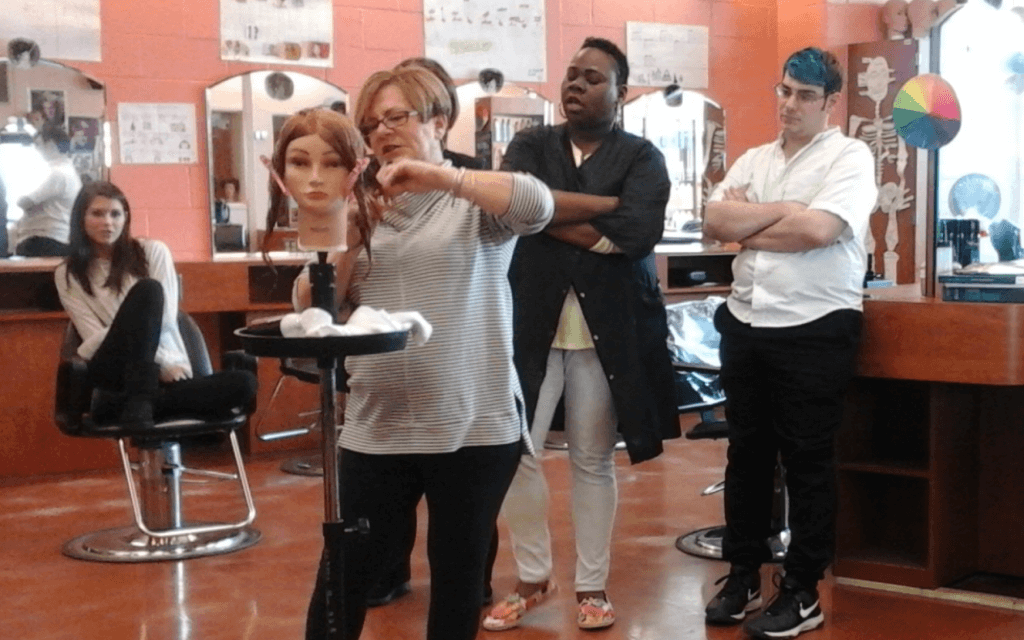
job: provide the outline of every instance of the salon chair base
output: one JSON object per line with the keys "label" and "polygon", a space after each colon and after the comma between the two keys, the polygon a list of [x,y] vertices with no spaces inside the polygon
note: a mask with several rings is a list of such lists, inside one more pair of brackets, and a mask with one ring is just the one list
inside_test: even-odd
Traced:
{"label": "salon chair base", "polygon": [[[785,471],[781,464],[777,464],[774,482],[774,501],[771,527],[775,533],[766,541],[772,558],[768,561],[778,563],[785,560],[791,539],[791,534],[788,524],[789,501],[785,485]],[[724,524],[718,526],[702,528],[682,535],[677,538],[675,545],[678,550],[691,555],[709,559],[722,559],[722,541],[726,528]],[[702,493],[702,497],[724,490],[724,480],[708,487]]]}
{"label": "salon chair base", "polygon": [[[687,554],[707,559],[722,560],[722,541],[725,531],[725,526],[716,526],[696,530],[678,537],[675,543],[677,549]],[[791,537],[790,532],[787,528],[768,540],[768,545],[772,555],[771,562],[782,563],[785,559]]]}
{"label": "salon chair base", "polygon": [[62,552],[69,557],[83,560],[114,563],[121,562],[130,563],[179,560],[230,553],[255,545],[261,538],[261,532],[250,527],[226,533],[195,534],[162,539],[148,536],[132,525],[89,533],[68,541],[63,547]]}
{"label": "salon chair base", "polygon": [[306,476],[323,476],[323,466],[322,455],[318,453],[288,459],[281,464],[280,469],[285,472],[297,475]]}
{"label": "salon chair base", "polygon": [[[234,552],[256,544],[261,538],[261,533],[251,526],[255,516],[255,509],[236,435],[232,430],[228,435],[236,467],[234,473],[186,468],[183,462],[181,444],[174,441],[138,442],[137,460],[133,462],[128,455],[128,439],[118,439],[118,445],[135,521],[134,525],[103,530],[81,535],[67,542],[62,550],[65,555],[78,559],[102,562],[141,562],[179,560]],[[233,480],[238,486],[247,508],[247,516],[236,522],[186,522],[183,517],[183,477],[194,474],[215,480]]]}

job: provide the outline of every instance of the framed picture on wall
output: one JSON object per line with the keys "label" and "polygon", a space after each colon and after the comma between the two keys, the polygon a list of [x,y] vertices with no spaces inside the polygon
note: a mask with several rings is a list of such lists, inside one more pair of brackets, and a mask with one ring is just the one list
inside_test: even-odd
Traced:
{"label": "framed picture on wall", "polygon": [[96,147],[97,140],[99,136],[100,128],[99,119],[93,118],[72,116],[68,118],[68,133],[71,140],[71,152],[93,151]]}
{"label": "framed picture on wall", "polygon": [[65,92],[61,90],[41,89],[29,89],[30,112],[41,114],[42,124],[55,124],[62,127],[66,127],[66,107]]}
{"label": "framed picture on wall", "polygon": [[8,84],[8,78],[9,76],[8,71],[9,67],[8,63],[5,61],[0,63],[0,103],[8,103],[10,100],[10,96]]}

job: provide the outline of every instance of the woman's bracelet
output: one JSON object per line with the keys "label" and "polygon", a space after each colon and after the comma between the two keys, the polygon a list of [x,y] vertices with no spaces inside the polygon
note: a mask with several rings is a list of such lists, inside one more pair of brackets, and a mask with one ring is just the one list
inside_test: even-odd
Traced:
{"label": "woman's bracelet", "polygon": [[460,198],[466,173],[466,167],[460,167],[457,171],[456,177],[454,178],[452,186],[449,192],[456,198]]}

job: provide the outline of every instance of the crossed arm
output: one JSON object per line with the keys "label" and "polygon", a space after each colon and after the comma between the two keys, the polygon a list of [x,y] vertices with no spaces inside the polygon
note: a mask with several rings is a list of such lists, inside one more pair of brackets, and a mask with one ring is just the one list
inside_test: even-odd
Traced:
{"label": "crossed arm", "polygon": [[846,226],[846,222],[836,215],[826,211],[808,208],[801,203],[789,202],[753,203],[747,199],[746,192],[749,184],[724,189],[723,200],[708,203],[705,215],[705,234],[710,238],[724,242],[739,242],[743,248],[779,252],[798,252],[827,246],[835,242]]}
{"label": "crossed arm", "polygon": [[589,221],[596,216],[611,212],[619,206],[619,198],[611,196],[601,196],[556,190],[551,190],[555,203],[555,214],[551,222],[544,232],[556,239],[581,248],[590,249],[604,237]]}

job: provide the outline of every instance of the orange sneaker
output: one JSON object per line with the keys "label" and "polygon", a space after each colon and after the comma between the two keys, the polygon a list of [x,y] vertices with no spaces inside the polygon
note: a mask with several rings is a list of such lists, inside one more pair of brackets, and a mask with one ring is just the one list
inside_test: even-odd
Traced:
{"label": "orange sneaker", "polygon": [[615,614],[611,603],[604,599],[597,597],[587,597],[579,604],[578,623],[579,628],[584,629],[599,629],[611,626],[615,621]]}
{"label": "orange sneaker", "polygon": [[513,592],[497,603],[490,611],[481,624],[484,629],[490,631],[501,631],[517,627],[522,619],[529,610],[541,604],[557,592],[557,584],[550,578],[543,587],[533,594],[525,598],[517,592]]}

